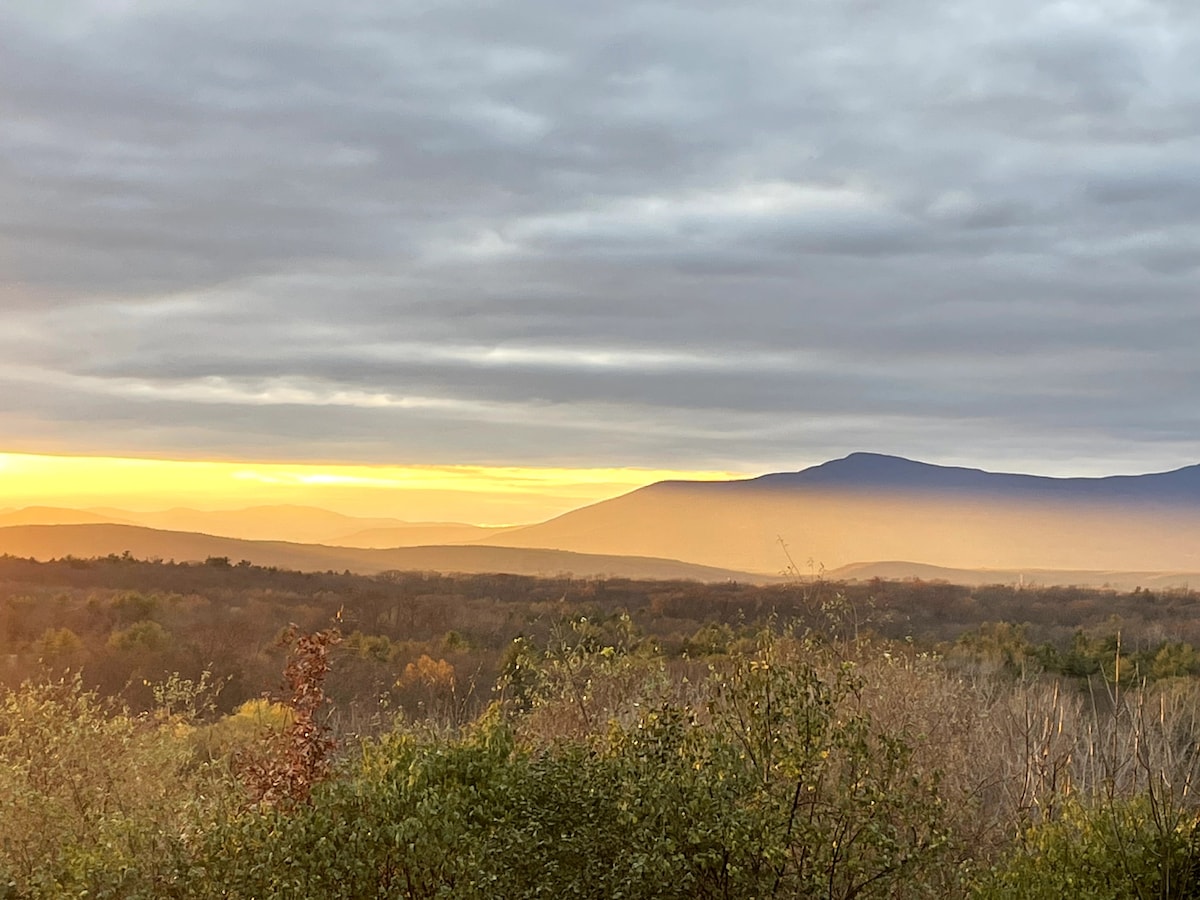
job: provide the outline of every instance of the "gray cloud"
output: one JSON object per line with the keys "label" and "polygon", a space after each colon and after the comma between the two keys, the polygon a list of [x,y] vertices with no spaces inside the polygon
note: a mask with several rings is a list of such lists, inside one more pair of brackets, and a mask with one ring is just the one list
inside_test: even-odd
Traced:
{"label": "gray cloud", "polygon": [[1200,417],[1192,400],[1200,319],[1193,286],[1200,253],[1200,15],[1187,3],[895,2],[614,3],[588,8],[542,0],[381,3],[18,2],[0,11],[0,423],[11,449],[357,461],[791,468],[856,448],[1051,473],[1140,470],[1200,459]]}

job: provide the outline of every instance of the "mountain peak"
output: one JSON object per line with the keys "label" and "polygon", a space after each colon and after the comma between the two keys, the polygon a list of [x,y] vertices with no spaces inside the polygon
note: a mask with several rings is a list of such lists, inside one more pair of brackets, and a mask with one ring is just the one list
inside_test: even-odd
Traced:
{"label": "mountain peak", "polygon": [[1167,472],[1099,477],[1056,477],[993,472],[975,468],[941,465],[917,461],[898,456],[867,452],[857,452],[796,472],[769,474],[741,483],[761,488],[834,488],[855,491],[909,491],[1027,497],[1035,494],[1044,498],[1058,497],[1078,499],[1133,500],[1163,503],[1196,503],[1200,498],[1200,464]]}
{"label": "mountain peak", "polygon": [[752,480],[755,484],[772,487],[790,485],[873,488],[954,488],[977,487],[993,478],[1004,477],[1023,479],[1033,476],[1000,476],[977,469],[937,465],[888,454],[860,451],[796,472],[768,474]]}
{"label": "mountain peak", "polygon": [[[893,455],[862,451],[856,451],[844,457],[826,462],[805,470],[810,472],[818,470],[833,471],[914,471],[921,469],[943,469],[960,467],[946,467]],[[966,471],[981,471],[970,468]]]}

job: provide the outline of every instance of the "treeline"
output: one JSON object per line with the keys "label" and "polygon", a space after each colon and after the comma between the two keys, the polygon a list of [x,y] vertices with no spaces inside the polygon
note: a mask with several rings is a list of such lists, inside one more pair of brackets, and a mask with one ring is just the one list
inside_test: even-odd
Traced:
{"label": "treeline", "polygon": [[328,688],[345,731],[367,731],[399,709],[410,717],[468,722],[493,699],[493,687],[525,643],[539,645],[583,619],[600,639],[617,639],[672,660],[705,659],[743,648],[763,626],[784,624],[832,639],[871,636],[910,643],[964,666],[1024,673],[1049,672],[1082,679],[1101,674],[1124,685],[1200,672],[1200,594],[1191,590],[1122,592],[1084,588],[993,586],[974,588],[918,581],[837,584],[819,581],[766,585],[394,572],[376,576],[285,571],[215,558],[202,565],[138,561],[125,555],[93,560],[70,559],[48,562],[0,557],[0,683],[15,685],[31,677],[78,671],[84,685],[140,711],[153,707],[150,685],[172,676],[221,682],[218,710],[225,713],[278,687],[282,652],[278,639],[291,624],[313,632],[335,623],[345,638],[336,649],[337,665]]}

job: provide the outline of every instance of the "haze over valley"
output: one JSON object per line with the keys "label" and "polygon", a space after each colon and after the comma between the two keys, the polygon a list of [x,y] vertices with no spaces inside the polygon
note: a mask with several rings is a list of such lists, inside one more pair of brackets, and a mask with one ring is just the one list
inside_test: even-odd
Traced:
{"label": "haze over valley", "polygon": [[1200,569],[1200,465],[1163,473],[1097,478],[1051,478],[933,465],[881,454],[858,453],[804,470],[729,481],[662,481],[532,525],[488,528],[462,523],[409,523],[398,519],[355,517],[311,507],[279,506],[220,511],[30,508],[0,512],[0,552],[41,558],[131,553],[138,557],[185,560],[221,557],[289,568],[370,572],[405,568],[468,572],[507,571],[519,573],[760,580],[818,577],[925,577],[976,583],[983,581],[1097,584],[1188,584]]}

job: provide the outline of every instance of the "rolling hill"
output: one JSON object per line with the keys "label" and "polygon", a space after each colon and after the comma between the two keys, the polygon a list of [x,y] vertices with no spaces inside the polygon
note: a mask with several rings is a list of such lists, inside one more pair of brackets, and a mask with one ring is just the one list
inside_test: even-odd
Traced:
{"label": "rolling hill", "polygon": [[408,523],[398,526],[369,528],[331,538],[322,542],[347,547],[382,549],[401,547],[474,543],[489,544],[490,539],[511,529],[480,526],[457,523]]}
{"label": "rolling hill", "polygon": [[7,509],[0,512],[0,526],[31,525],[90,524],[129,524],[131,519],[90,510],[81,510],[69,508],[37,506],[18,509]]}
{"label": "rolling hill", "polygon": [[0,554],[45,560],[70,556],[84,559],[129,553],[136,558],[202,562],[210,558],[226,558],[233,564],[245,559],[255,564],[305,571],[348,570],[366,575],[391,570],[418,570],[470,573],[502,573],[537,575],[572,574],[581,577],[610,576],[657,579],[688,579],[701,581],[760,580],[746,573],[670,560],[640,556],[614,557],[557,550],[471,546],[438,546],[385,549],[363,549],[271,541],[254,541],[125,525],[90,524],[86,525],[27,525],[0,527]]}
{"label": "rolling hill", "polygon": [[118,509],[99,508],[86,511],[106,518],[109,522],[133,524],[156,529],[190,532],[254,540],[278,540],[305,543],[331,543],[341,536],[373,528],[391,528],[410,524],[399,519],[354,517],[321,508],[295,505],[270,505],[227,510],[202,510],[187,508],[175,508],[158,511],[133,511]]}
{"label": "rolling hill", "polygon": [[410,522],[395,518],[355,517],[316,507],[292,505],[272,505],[217,511],[179,508],[157,511],[136,511],[108,508],[77,510],[42,507],[0,511],[0,525],[35,524],[132,524],[160,530],[179,531],[252,540],[280,541],[364,548],[407,547],[475,542],[505,530],[455,522]]}

